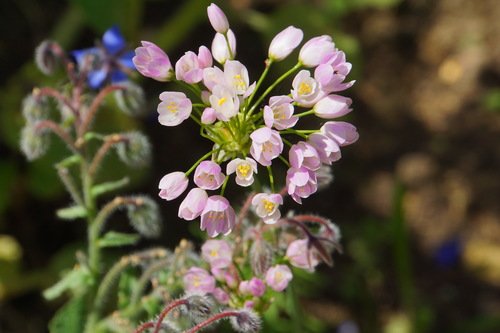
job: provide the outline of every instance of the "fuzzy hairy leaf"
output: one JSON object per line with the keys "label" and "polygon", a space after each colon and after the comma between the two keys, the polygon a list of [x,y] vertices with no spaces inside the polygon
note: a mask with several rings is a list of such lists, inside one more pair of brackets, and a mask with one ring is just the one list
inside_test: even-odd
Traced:
{"label": "fuzzy hairy leaf", "polygon": [[98,240],[98,244],[100,248],[109,247],[116,247],[129,245],[133,245],[139,240],[140,236],[136,234],[130,234],[111,231],[106,233],[102,238]]}

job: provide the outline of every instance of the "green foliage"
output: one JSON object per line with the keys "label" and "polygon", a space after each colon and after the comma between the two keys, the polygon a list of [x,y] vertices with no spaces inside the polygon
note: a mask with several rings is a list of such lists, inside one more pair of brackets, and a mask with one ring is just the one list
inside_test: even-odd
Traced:
{"label": "green foliage", "polygon": [[58,311],[49,324],[49,329],[50,333],[79,333],[83,332],[85,320],[86,306],[85,298],[83,296],[79,296],[73,298],[68,302]]}
{"label": "green foliage", "polygon": [[117,247],[130,245],[134,245],[140,238],[140,236],[136,234],[131,234],[109,231],[102,237],[98,241],[98,246],[102,248],[111,247]]}
{"label": "green foliage", "polygon": [[96,198],[103,194],[114,191],[120,189],[129,184],[130,180],[129,177],[125,177],[121,179],[116,181],[105,182],[100,184],[94,185],[91,190],[91,193],[94,198]]}
{"label": "green foliage", "polygon": [[72,220],[80,218],[83,218],[87,216],[87,211],[85,207],[77,205],[76,205],[65,208],[59,209],[58,209],[56,213],[59,218],[67,220]]}
{"label": "green foliage", "polygon": [[43,294],[47,300],[51,300],[56,298],[62,295],[65,291],[72,290],[76,294],[81,294],[88,286],[92,284],[92,279],[91,274],[87,268],[82,266],[78,266],[70,271],[60,280],[54,285],[48,289],[45,290]]}

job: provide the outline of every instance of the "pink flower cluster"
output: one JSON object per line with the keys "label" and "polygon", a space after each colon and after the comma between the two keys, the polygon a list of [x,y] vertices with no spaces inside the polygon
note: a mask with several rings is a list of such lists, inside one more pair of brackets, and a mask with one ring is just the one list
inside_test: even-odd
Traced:
{"label": "pink flower cluster", "polygon": [[[267,224],[274,224],[280,217],[279,207],[283,202],[282,195],[275,191],[272,170],[277,160],[287,167],[286,179],[282,180],[288,194],[298,203],[317,191],[319,174],[323,165],[330,165],[341,158],[341,147],[354,143],[359,138],[356,128],[348,122],[334,120],[351,112],[351,99],[337,94],[353,85],[354,81],[345,82],[352,65],[346,61],[345,53],[336,48],[331,38],[325,35],[312,38],[303,45],[299,52],[297,65],[265,89],[260,89],[269,70],[264,71],[258,82],[252,82],[246,66],[235,59],[236,51],[236,39],[222,10],[213,3],[207,9],[210,22],[216,32],[210,50],[202,45],[196,53],[188,51],[172,66],[168,56],[157,46],[150,42],[142,42],[133,60],[136,67],[143,75],[160,81],[173,80],[199,93],[199,101],[191,101],[184,93],[167,91],[160,94],[160,102],[157,109],[159,123],[165,126],[176,126],[190,118],[201,127],[201,134],[213,143],[213,150],[200,159],[186,172],[173,172],[166,175],[159,181],[160,197],[166,200],[172,200],[180,196],[188,187],[188,177],[194,172],[193,181],[196,187],[192,188],[179,206],[179,218],[190,220],[201,217],[201,229],[206,231],[210,237],[230,233],[235,224],[235,213],[230,203],[224,196],[224,191],[230,177],[234,174],[236,184],[243,187],[251,186],[261,168],[267,169],[270,191],[258,193],[252,201],[255,213]],[[290,25],[275,36],[270,45],[266,62],[267,67],[289,56],[302,43],[303,31]],[[298,129],[300,117],[314,115],[327,121],[318,129]],[[268,96],[279,83],[295,72],[289,95]],[[209,195],[207,191],[221,191],[217,194]]]}

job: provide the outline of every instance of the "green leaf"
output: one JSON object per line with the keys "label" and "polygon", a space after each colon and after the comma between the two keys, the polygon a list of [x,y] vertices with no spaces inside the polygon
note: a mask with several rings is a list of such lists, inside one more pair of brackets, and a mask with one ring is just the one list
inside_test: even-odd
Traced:
{"label": "green leaf", "polygon": [[107,247],[116,247],[136,244],[135,243],[139,240],[140,236],[136,234],[130,234],[111,231],[106,233],[102,238],[98,240],[98,246],[102,248]]}
{"label": "green leaf", "polygon": [[87,212],[86,208],[78,205],[77,205],[69,207],[60,209],[56,211],[56,213],[59,218],[67,220],[71,220],[79,218],[83,218],[87,216]]}
{"label": "green leaf", "polygon": [[120,180],[107,182],[96,185],[92,187],[91,192],[92,196],[95,198],[102,194],[116,190],[121,188],[129,184],[130,180],[128,177],[125,177],[121,179]]}
{"label": "green leaf", "polygon": [[85,315],[86,310],[85,307],[85,299],[83,296],[79,296],[72,299],[61,308],[55,315],[49,324],[49,329],[50,333],[80,333],[84,331]]}
{"label": "green leaf", "polygon": [[67,290],[71,290],[78,291],[86,288],[92,281],[90,272],[87,269],[80,266],[80,267],[73,269],[54,285],[43,292],[43,296],[48,300],[54,299],[58,297]]}

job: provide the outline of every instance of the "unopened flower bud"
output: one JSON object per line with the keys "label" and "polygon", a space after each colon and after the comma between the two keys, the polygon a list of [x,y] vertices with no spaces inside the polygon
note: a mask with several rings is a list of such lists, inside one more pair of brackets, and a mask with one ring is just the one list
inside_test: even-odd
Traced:
{"label": "unopened flower bud", "polygon": [[227,32],[229,28],[229,24],[227,18],[224,13],[218,6],[213,3],[211,5],[207,7],[207,11],[209,20],[212,26],[216,32],[223,34]]}
{"label": "unopened flower bud", "polygon": [[252,245],[249,253],[250,263],[253,273],[257,276],[263,276],[271,266],[274,258],[273,249],[271,245],[267,241],[263,240],[256,240]]}
{"label": "unopened flower bud", "polygon": [[276,35],[271,42],[268,53],[269,58],[273,60],[278,61],[282,60],[288,56],[300,43],[303,37],[303,33],[300,29],[290,26],[285,29]]}
{"label": "unopened flower bud", "polygon": [[132,60],[137,70],[144,76],[152,78],[158,81],[169,81],[173,76],[173,69],[169,57],[162,49],[152,42],[142,41],[142,47],[135,48],[135,55]]}
{"label": "unopened flower bud", "polygon": [[160,191],[159,196],[163,199],[169,201],[174,199],[180,196],[186,189],[188,185],[188,179],[185,173],[178,171],[167,174],[160,180],[159,187]]}
{"label": "unopened flower bud", "polygon": [[47,119],[49,111],[49,106],[48,101],[46,97],[37,95],[35,89],[34,93],[29,95],[24,98],[22,106],[22,112],[24,117],[28,123],[33,123],[42,120]]}
{"label": "unopened flower bud", "polygon": [[120,159],[125,163],[130,166],[135,167],[143,166],[149,163],[151,156],[151,145],[149,141],[146,136],[141,133],[137,131],[122,134],[124,139],[116,145],[117,152]]}
{"label": "unopened flower bud", "polygon": [[[233,60],[236,54],[236,39],[234,34],[230,28],[227,32],[227,42],[225,36],[220,33],[216,33],[216,34],[213,40],[211,49],[212,51],[212,55],[215,60],[221,64],[224,64],[228,60]],[[229,43],[229,48],[227,47]]]}
{"label": "unopened flower bud", "polygon": [[324,35],[322,36],[314,37],[304,44],[300,51],[299,56],[299,60],[304,66],[309,67],[315,67],[325,61],[334,54],[335,46],[330,36]]}
{"label": "unopened flower bud", "polygon": [[161,230],[161,220],[158,207],[155,201],[148,197],[144,196],[138,196],[133,198],[135,202],[126,205],[128,217],[133,228],[142,235],[148,238],[155,238],[160,236]]}
{"label": "unopened flower bud", "polygon": [[215,306],[213,299],[209,295],[194,294],[190,294],[185,298],[187,302],[185,305],[186,313],[196,322],[201,321],[209,317],[212,313]]}
{"label": "unopened flower bud", "polygon": [[45,154],[50,144],[50,138],[48,133],[37,131],[35,126],[28,124],[22,129],[21,134],[20,146],[21,150],[29,161],[35,160]]}
{"label": "unopened flower bud", "polygon": [[114,93],[115,100],[120,110],[131,116],[135,116],[139,115],[145,111],[146,109],[145,105],[146,103],[143,89],[136,84],[130,81],[124,81],[119,84],[123,89],[116,90]]}
{"label": "unopened flower bud", "polygon": [[55,41],[45,40],[36,48],[35,53],[35,62],[37,66],[41,72],[47,75],[51,75],[54,71],[59,61],[59,55],[55,51],[59,46]]}
{"label": "unopened flower bud", "polygon": [[258,315],[254,312],[248,309],[244,309],[239,311],[238,315],[231,317],[230,321],[232,326],[235,331],[243,333],[250,333],[259,332],[261,327],[261,320]]}

